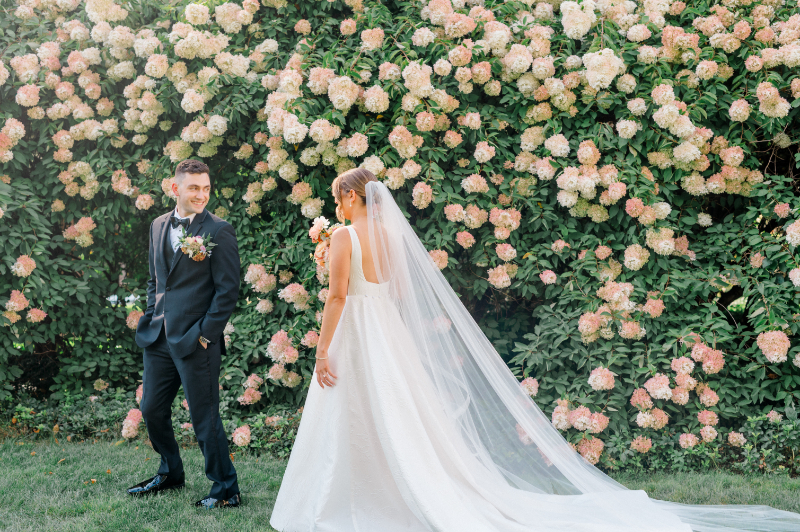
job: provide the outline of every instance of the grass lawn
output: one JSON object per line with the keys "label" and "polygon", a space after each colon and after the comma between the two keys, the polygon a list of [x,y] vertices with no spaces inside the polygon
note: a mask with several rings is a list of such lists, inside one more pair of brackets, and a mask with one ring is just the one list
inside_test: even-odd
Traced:
{"label": "grass lawn", "polygon": [[[234,456],[245,505],[237,509],[202,511],[193,507],[193,502],[207,495],[210,483],[203,474],[203,459],[196,445],[182,452],[187,478],[187,487],[183,490],[142,499],[131,498],[125,492],[125,488],[153,475],[157,468],[158,456],[145,444],[81,443],[22,443],[10,439],[0,443],[0,497],[0,529],[14,531],[80,530],[85,531],[271,531],[268,521],[284,468],[285,462],[259,458],[239,451]],[[747,477],[715,472],[705,474],[615,475],[616,479],[632,489],[643,489],[653,497],[680,502],[708,504],[767,504],[781,509],[800,512],[800,479],[768,477]]]}

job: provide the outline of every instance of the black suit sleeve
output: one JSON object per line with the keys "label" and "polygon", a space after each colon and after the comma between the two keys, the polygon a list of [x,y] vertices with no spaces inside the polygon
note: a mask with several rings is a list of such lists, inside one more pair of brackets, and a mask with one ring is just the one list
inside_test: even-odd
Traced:
{"label": "black suit sleeve", "polygon": [[154,244],[153,229],[155,220],[151,223],[149,237],[150,241],[149,252],[149,278],[147,284],[147,307],[145,313],[146,314],[150,313],[151,317],[155,307],[156,284],[155,259],[155,252],[156,250]]}
{"label": "black suit sleeve", "polygon": [[201,335],[210,341],[216,343],[220,338],[227,323],[237,304],[240,281],[240,262],[237,241],[234,228],[229,224],[225,223],[217,232],[213,240],[218,244],[213,249],[209,258],[215,291],[210,307],[206,314],[201,326]]}

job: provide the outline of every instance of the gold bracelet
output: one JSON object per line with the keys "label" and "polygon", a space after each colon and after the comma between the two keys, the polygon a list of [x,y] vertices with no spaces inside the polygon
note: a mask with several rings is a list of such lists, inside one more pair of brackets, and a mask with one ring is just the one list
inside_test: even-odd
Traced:
{"label": "gold bracelet", "polygon": [[328,359],[328,357],[315,357],[316,360],[324,360]]}

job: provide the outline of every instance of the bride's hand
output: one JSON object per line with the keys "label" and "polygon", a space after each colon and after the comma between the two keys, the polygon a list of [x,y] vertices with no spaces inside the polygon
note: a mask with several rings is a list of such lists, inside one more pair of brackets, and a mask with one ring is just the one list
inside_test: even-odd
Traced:
{"label": "bride's hand", "polygon": [[[318,383],[323,389],[326,385],[331,387],[335,384],[336,374],[330,370],[329,361],[327,358],[317,358],[315,371]],[[329,353],[321,353],[317,352],[317,357],[327,357]]]}

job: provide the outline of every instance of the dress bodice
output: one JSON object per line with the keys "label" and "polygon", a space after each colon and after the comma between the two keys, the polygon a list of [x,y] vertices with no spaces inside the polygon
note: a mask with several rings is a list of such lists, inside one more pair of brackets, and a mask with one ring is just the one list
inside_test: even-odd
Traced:
{"label": "dress bodice", "polygon": [[352,246],[350,270],[348,288],[348,295],[387,296],[388,292],[389,283],[374,283],[367,281],[364,275],[362,265],[362,252],[358,236],[355,230],[352,226],[345,226],[350,235]]}

